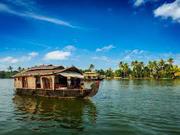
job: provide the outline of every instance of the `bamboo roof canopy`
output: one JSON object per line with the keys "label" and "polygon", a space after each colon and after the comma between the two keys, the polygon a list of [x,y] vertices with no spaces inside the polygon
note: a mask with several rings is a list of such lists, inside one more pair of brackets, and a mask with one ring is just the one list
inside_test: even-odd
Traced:
{"label": "bamboo roof canopy", "polygon": [[44,65],[39,65],[41,66],[37,66],[30,68],[26,69],[19,73],[13,76],[14,78],[18,77],[33,76],[37,76],[52,75],[57,75],[59,74],[63,76],[68,76],[72,77],[75,76],[73,77],[83,78],[83,75],[79,69],[75,67],[74,66],[65,68],[62,66],[45,65]]}

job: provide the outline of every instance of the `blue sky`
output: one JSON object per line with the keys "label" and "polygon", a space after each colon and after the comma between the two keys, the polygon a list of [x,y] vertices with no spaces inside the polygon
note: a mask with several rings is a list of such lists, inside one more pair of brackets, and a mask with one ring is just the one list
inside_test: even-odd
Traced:
{"label": "blue sky", "polygon": [[170,57],[174,58],[176,64],[180,65],[180,0],[126,0],[121,1],[113,0],[30,0],[0,0],[0,70],[6,69],[11,64],[15,69],[19,66],[26,67],[42,64],[50,64],[70,66],[74,65],[85,69],[91,63],[95,64],[96,68],[116,68],[119,61],[124,61],[129,62],[135,59],[146,62],[149,60],[166,59]]}

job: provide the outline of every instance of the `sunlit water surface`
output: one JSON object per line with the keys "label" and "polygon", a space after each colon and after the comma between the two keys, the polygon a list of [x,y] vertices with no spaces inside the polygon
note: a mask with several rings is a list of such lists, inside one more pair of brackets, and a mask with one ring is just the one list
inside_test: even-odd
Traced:
{"label": "sunlit water surface", "polygon": [[114,135],[157,135],[169,135],[180,134],[180,80],[172,80],[156,81],[142,80],[130,81],[126,80],[116,81],[103,81],[97,95],[89,100],[76,99],[76,100],[69,99],[63,100],[31,97],[14,95],[13,86],[13,80],[6,80],[0,79],[0,135],[33,135],[38,134],[47,135],[51,134],[55,135],[66,134],[74,135],[78,134],[93,135]]}

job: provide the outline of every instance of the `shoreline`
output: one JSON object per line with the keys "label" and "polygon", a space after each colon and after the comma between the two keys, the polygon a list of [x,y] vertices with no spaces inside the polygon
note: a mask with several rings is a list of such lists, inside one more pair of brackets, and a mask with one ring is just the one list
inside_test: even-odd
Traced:
{"label": "shoreline", "polygon": [[176,80],[180,79],[180,78],[161,78],[157,79],[151,78],[106,78],[103,80],[158,80],[156,81],[161,80]]}
{"label": "shoreline", "polygon": [[[150,78],[104,78],[104,80],[158,80],[156,81],[161,80],[180,80],[180,78],[173,78],[175,79],[171,78],[162,78],[158,79]],[[8,79],[14,79],[12,78],[0,78],[1,79],[3,80]]]}

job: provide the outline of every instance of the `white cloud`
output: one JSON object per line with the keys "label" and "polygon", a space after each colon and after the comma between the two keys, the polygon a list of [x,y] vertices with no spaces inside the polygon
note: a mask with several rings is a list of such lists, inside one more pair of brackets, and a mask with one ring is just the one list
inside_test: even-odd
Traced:
{"label": "white cloud", "polygon": [[46,54],[44,58],[46,60],[64,60],[68,58],[71,54],[71,52],[66,51],[62,51],[58,50],[57,51],[53,51]]}
{"label": "white cloud", "polygon": [[68,45],[64,47],[64,50],[67,51],[71,51],[71,52],[76,50],[76,47],[72,45]]}
{"label": "white cloud", "polygon": [[139,6],[143,4],[144,2],[144,0],[135,0],[134,6],[138,7]]}
{"label": "white cloud", "polygon": [[68,27],[72,28],[76,28],[76,27],[72,25],[68,22],[61,20],[57,18],[53,18],[48,16],[45,16],[33,13],[34,12],[19,12],[12,9],[6,5],[2,3],[0,3],[0,12],[4,12],[18,16],[22,17],[31,18],[37,20],[43,21],[55,24]]}
{"label": "white cloud", "polygon": [[8,63],[13,64],[17,63],[24,62],[31,60],[31,59],[36,57],[37,55],[38,57],[38,53],[36,52],[32,52],[28,54],[20,57],[15,57],[9,56],[2,58],[0,58],[0,63]]}
{"label": "white cloud", "polygon": [[32,52],[27,55],[20,57],[19,60],[20,62],[29,61],[34,58],[38,56],[39,54],[36,52]]}
{"label": "white cloud", "polygon": [[109,46],[105,46],[101,48],[97,48],[96,51],[97,52],[109,51],[110,50],[114,48],[116,48],[112,45],[107,45]]}
{"label": "white cloud", "polygon": [[39,54],[36,52],[32,52],[28,54],[29,56],[33,58],[34,57],[38,56]]}
{"label": "white cloud", "polygon": [[56,18],[52,18],[47,16],[44,16],[36,14],[30,13],[26,13],[25,16],[28,17],[39,20],[44,21],[51,23],[53,23],[59,25],[65,26],[73,28],[74,28],[76,27],[70,24],[70,23]]}
{"label": "white cloud", "polygon": [[135,50],[125,51],[125,52],[122,60],[126,61],[130,61],[138,59],[143,59],[147,57],[145,55],[148,53],[146,51],[137,49],[133,49]]}
{"label": "white cloud", "polygon": [[0,62],[3,63],[9,63],[13,64],[19,62],[19,60],[13,57],[9,56],[6,56],[8,57],[0,58]]}
{"label": "white cloud", "polygon": [[161,17],[166,19],[167,18],[171,18],[175,21],[179,22],[180,24],[180,0],[177,0],[171,3],[166,3],[162,5],[156,9],[155,8],[154,13],[155,17]]}
{"label": "white cloud", "polygon": [[134,0],[134,5],[135,7],[139,7],[147,3],[151,3],[159,1],[160,0]]}
{"label": "white cloud", "polygon": [[35,9],[36,1],[32,0],[3,0],[11,4],[19,7],[24,8],[28,10],[30,10]]}

